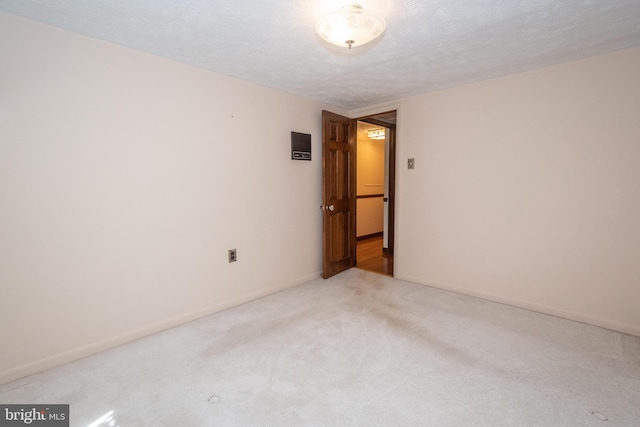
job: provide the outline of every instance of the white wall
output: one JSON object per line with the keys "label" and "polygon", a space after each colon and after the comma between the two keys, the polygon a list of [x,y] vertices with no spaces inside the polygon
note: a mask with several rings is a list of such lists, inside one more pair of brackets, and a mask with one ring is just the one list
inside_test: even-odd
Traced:
{"label": "white wall", "polygon": [[[321,112],[323,105],[205,71],[0,13],[0,203],[0,343],[0,382],[7,381],[319,276],[321,268]],[[290,131],[312,133],[313,162],[290,160]],[[238,248],[238,263],[227,264],[228,248]]]}
{"label": "white wall", "polygon": [[[395,274],[399,278],[500,301],[640,335],[640,93],[640,48],[624,51],[403,100],[399,109],[398,210]],[[416,157],[416,170],[406,170],[406,158]]]}

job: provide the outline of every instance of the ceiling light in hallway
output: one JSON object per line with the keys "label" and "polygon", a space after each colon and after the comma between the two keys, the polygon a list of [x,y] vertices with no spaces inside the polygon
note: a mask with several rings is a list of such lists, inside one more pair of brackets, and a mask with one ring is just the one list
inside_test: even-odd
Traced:
{"label": "ceiling light in hallway", "polygon": [[378,140],[385,139],[385,131],[384,127],[379,129],[373,129],[368,131],[368,138]]}

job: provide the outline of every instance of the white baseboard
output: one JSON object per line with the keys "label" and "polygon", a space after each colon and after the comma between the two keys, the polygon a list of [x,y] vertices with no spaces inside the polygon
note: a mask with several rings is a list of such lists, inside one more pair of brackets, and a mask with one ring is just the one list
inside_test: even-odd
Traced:
{"label": "white baseboard", "polygon": [[74,361],[100,352],[153,334],[197,319],[223,310],[246,303],[265,296],[270,295],[320,277],[322,273],[318,272],[282,285],[275,286],[197,310],[112,337],[58,354],[7,370],[0,372],[0,384],[4,384],[36,373]]}
{"label": "white baseboard", "polygon": [[465,295],[529,310],[591,325],[636,336],[640,336],[640,327],[591,316],[581,313],[571,311],[556,307],[539,304],[500,295],[482,292],[472,289],[446,284],[431,281],[409,276],[395,276],[397,279]]}

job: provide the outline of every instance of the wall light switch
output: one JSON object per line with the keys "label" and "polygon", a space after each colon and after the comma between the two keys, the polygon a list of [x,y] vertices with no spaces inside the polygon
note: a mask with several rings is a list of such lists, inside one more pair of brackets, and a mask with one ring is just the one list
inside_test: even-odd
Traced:
{"label": "wall light switch", "polygon": [[415,169],[415,158],[409,158],[407,163],[408,169]]}

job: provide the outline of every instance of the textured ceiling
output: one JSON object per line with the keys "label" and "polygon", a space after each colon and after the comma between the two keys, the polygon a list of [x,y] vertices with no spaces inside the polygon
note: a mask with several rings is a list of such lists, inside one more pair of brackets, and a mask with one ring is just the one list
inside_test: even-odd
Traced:
{"label": "textured ceiling", "polygon": [[457,85],[640,45],[640,0],[361,0],[357,2],[367,9],[381,13],[387,22],[387,30],[381,39],[351,51],[326,44],[314,32],[319,16],[337,9],[350,1],[314,0],[281,1],[276,0],[0,0],[0,10],[136,49],[351,110]]}

